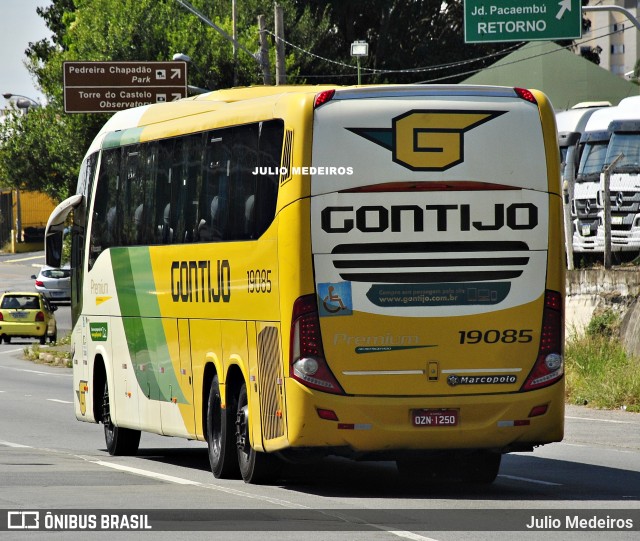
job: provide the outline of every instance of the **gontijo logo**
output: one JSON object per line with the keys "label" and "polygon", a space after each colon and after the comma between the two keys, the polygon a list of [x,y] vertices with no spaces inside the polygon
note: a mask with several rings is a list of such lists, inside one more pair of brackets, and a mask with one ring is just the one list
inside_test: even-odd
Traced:
{"label": "gontijo logo", "polygon": [[471,111],[449,110],[412,110],[392,119],[392,128],[345,128],[348,130],[391,151],[393,161],[413,171],[444,171],[464,161],[464,133],[477,127],[505,113],[507,111]]}

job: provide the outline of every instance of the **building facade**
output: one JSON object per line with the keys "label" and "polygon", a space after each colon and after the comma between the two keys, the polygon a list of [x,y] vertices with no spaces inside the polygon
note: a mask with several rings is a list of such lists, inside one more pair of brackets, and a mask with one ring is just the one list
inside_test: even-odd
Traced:
{"label": "building facade", "polygon": [[[583,12],[583,16],[591,21],[591,27],[589,31],[583,33],[582,39],[576,41],[577,47],[576,51],[579,55],[585,51],[594,51],[599,54],[601,67],[621,77],[632,78],[634,69],[640,54],[640,31],[623,12],[608,11],[601,11]],[[591,0],[588,6],[616,6],[626,9],[638,20],[639,11],[640,0]]]}

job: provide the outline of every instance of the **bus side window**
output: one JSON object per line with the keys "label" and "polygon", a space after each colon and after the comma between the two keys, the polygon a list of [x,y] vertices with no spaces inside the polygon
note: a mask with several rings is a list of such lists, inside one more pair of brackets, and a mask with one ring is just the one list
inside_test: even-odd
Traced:
{"label": "bus side window", "polygon": [[232,140],[231,128],[212,131],[207,134],[205,153],[202,170],[202,184],[200,190],[200,219],[198,227],[202,233],[200,241],[214,241],[229,240],[227,222],[229,206],[228,201],[228,194],[229,178],[231,167],[231,151],[230,144]]}
{"label": "bus side window", "polygon": [[255,237],[257,238],[265,232],[272,222],[275,216],[279,181],[278,171],[281,163],[281,159],[284,135],[284,126],[281,119],[260,123],[259,146],[259,152],[258,156],[260,170],[266,168],[267,174],[257,176],[257,188],[254,221],[255,219]]}
{"label": "bus side window", "polygon": [[155,189],[154,208],[156,244],[171,244],[173,241],[173,229],[171,225],[171,200],[172,174],[173,176],[171,157],[175,143],[174,139],[159,142],[158,149],[158,158],[157,160]]}
{"label": "bus side window", "polygon": [[257,177],[254,172],[258,164],[258,124],[252,124],[233,128],[233,137],[230,188],[230,240],[236,240],[251,239],[255,237],[254,224],[255,198]]}
{"label": "bus side window", "polygon": [[88,260],[89,270],[93,267],[94,262],[102,252],[111,246],[117,245],[119,240],[118,231],[118,196],[120,173],[120,163],[121,149],[117,148],[110,150],[103,151],[102,161],[97,181],[95,203],[93,210],[93,225],[92,225]]}

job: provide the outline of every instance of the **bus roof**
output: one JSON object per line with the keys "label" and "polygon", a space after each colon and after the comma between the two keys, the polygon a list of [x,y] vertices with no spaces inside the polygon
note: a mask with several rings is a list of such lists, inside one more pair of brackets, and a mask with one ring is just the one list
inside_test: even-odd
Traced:
{"label": "bus roof", "polygon": [[609,125],[612,120],[615,119],[618,112],[618,107],[608,107],[606,108],[598,109],[592,114],[588,120],[584,132],[604,131],[608,130]]}
{"label": "bus roof", "polygon": [[[506,97],[515,99],[518,95],[513,87],[470,85],[436,85],[409,84],[405,85],[366,85],[360,86],[314,85],[252,86],[218,90],[171,102],[151,104],[116,112],[104,125],[89,148],[88,153],[94,152],[101,146],[108,134],[113,134],[120,144],[126,144],[131,137],[136,138],[136,129],[186,117],[234,108],[251,101],[255,99],[257,105],[260,100],[270,100],[275,103],[285,96],[294,94],[305,95],[313,95],[329,90],[335,90],[332,100],[422,96]],[[128,133],[118,133],[126,130],[133,130]]]}
{"label": "bus roof", "polygon": [[633,96],[622,100],[616,109],[616,113],[610,120],[640,120],[640,96]]}
{"label": "bus roof", "polygon": [[601,110],[604,107],[590,107],[588,108],[572,109],[556,113],[557,133],[562,133],[581,132],[585,131],[586,126],[591,116],[597,111]]}

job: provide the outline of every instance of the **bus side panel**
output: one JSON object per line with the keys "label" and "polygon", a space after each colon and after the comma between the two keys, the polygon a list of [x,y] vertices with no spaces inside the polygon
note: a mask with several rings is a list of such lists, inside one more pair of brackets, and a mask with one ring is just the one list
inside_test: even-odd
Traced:
{"label": "bus side panel", "polygon": [[[230,374],[239,369],[246,385],[249,405],[249,414],[250,418],[255,414],[259,419],[259,412],[257,403],[254,399],[255,395],[254,387],[255,375],[250,372],[249,355],[249,347],[247,334],[252,324],[245,321],[236,321],[226,320],[221,322],[222,351],[224,362],[224,376],[223,380],[227,388],[227,400],[229,396],[229,390],[228,383],[231,378]],[[259,433],[259,426],[255,423],[253,424],[252,445],[256,442],[260,442]],[[260,444],[255,447],[260,450]]]}
{"label": "bus side panel", "polygon": [[195,432],[199,440],[205,441],[206,429],[206,422],[207,400],[209,389],[203,387],[203,381],[205,369],[208,363],[213,363],[221,384],[224,384],[224,373],[222,355],[221,323],[219,320],[194,319],[190,321],[190,333],[192,362],[195,423]]}
{"label": "bus side panel", "polygon": [[561,197],[554,194],[549,194],[549,219],[550,217],[549,230],[548,264],[547,271],[546,288],[550,290],[560,292],[564,295],[565,290],[566,258],[564,247],[564,243],[558,243],[556,239],[563,238],[563,205]]}
{"label": "bus side panel", "polygon": [[[260,423],[253,423],[259,426],[262,445],[265,450],[274,451],[285,447],[289,444],[286,435],[286,424],[284,392],[284,379],[283,358],[280,348],[281,339],[279,325],[269,322],[256,322],[248,336],[250,347],[250,356],[251,376],[255,375],[257,380],[252,387],[257,396],[259,407]],[[254,434],[257,440],[257,430]]]}

